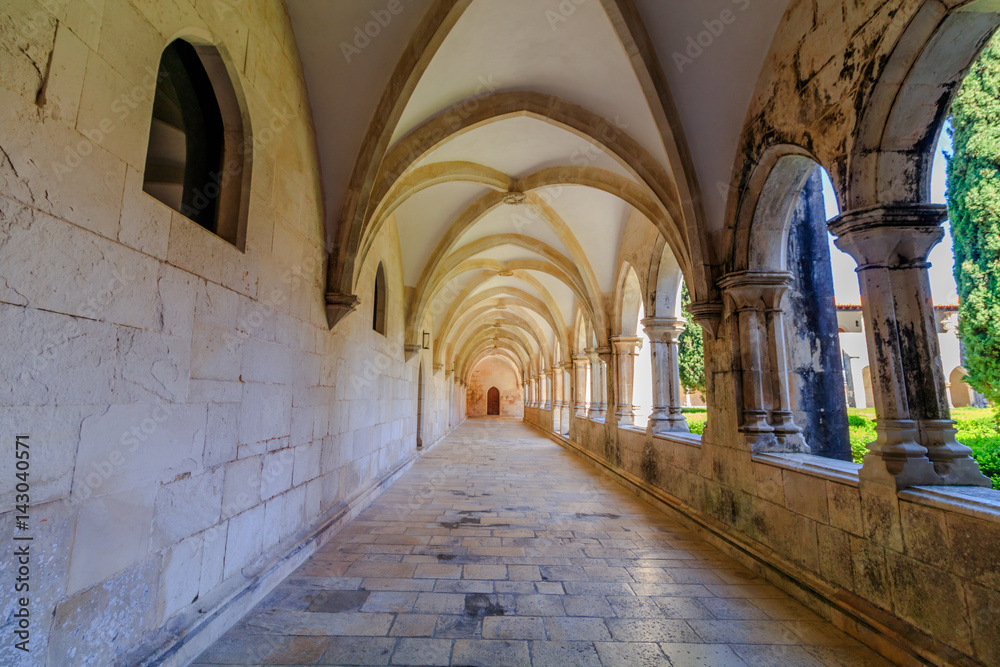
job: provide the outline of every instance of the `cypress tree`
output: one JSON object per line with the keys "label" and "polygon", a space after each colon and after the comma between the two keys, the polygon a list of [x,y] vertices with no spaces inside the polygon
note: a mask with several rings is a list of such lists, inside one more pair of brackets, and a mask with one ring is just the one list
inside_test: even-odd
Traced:
{"label": "cypress tree", "polygon": [[964,346],[964,366],[968,372],[967,381],[994,404],[1000,404],[1000,40],[994,38],[973,66],[955,99],[951,112],[953,154],[947,157],[947,199],[954,242],[955,273],[960,299],[959,334]]}

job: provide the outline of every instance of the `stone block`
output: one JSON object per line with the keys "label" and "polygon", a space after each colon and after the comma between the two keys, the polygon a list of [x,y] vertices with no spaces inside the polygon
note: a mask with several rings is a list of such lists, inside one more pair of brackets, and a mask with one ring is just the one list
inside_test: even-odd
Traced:
{"label": "stone block", "polygon": [[788,470],[783,471],[785,505],[789,510],[813,519],[821,523],[829,523],[829,515],[825,485],[823,481],[811,476]]}
{"label": "stone block", "polygon": [[138,565],[148,554],[149,533],[152,520],[156,487],[146,486],[114,494],[90,498],[82,502],[79,509],[73,541],[67,588],[67,594],[72,595]]}
{"label": "stone block", "polygon": [[216,524],[220,518],[223,495],[224,471],[220,468],[213,472],[186,478],[159,487],[156,495],[154,516],[150,547],[154,551],[159,551]]}
{"label": "stone block", "polygon": [[988,522],[956,513],[947,513],[947,520],[951,544],[946,556],[952,570],[960,576],[975,583],[995,589],[1000,589],[1000,524],[994,521]]}
{"label": "stone block", "polygon": [[249,297],[255,297],[257,289],[257,269],[254,261],[231,244],[178,213],[173,212],[171,218],[170,239],[168,249],[168,261],[178,267]]}
{"label": "stone block", "polygon": [[40,504],[68,496],[70,492],[81,424],[85,418],[94,414],[99,408],[91,407],[49,405],[34,407],[0,407],[0,435],[9,445],[10,464],[8,468],[11,472],[0,477],[0,513],[14,508],[17,480],[14,476],[14,443],[16,435],[29,435],[27,439],[30,469],[31,504]]}
{"label": "stone block", "polygon": [[0,84],[27,100],[34,100],[43,83],[43,74],[46,70],[56,33],[56,21],[38,5],[32,2],[12,4],[5,8],[5,19],[0,27]]}
{"label": "stone block", "polygon": [[931,567],[893,551],[886,551],[888,561],[887,566],[891,582],[894,613],[932,636],[940,639],[966,653],[972,653],[971,633],[961,580],[936,567]]}
{"label": "stone block", "polygon": [[901,525],[906,555],[926,564],[939,566],[951,569],[954,558],[949,541],[946,515],[943,511],[909,502],[900,502]]}
{"label": "stone block", "polygon": [[182,541],[164,553],[159,585],[157,623],[161,624],[195,601],[199,594],[203,539],[200,534]]}
{"label": "stone block", "polygon": [[46,81],[41,96],[44,112],[47,117],[58,120],[71,126],[75,124],[78,113],[84,80],[89,47],[62,21],[57,27]]}
{"label": "stone block", "polygon": [[252,339],[248,339],[245,343],[243,348],[242,369],[241,373],[243,381],[273,384],[289,384],[293,383],[294,365],[294,355],[290,349],[281,345]]}
{"label": "stone block", "polygon": [[983,664],[1000,664],[1000,633],[996,632],[1000,624],[1000,591],[973,584],[966,584],[965,588],[969,611],[969,616],[973,635],[972,639],[974,654]]}
{"label": "stone block", "polygon": [[205,592],[210,591],[223,581],[224,562],[228,533],[228,521],[217,524],[203,533],[203,544],[200,568],[200,589]]}
{"label": "stone block", "polygon": [[[167,44],[166,38],[157,31],[133,2],[126,0],[104,0],[104,9],[98,53],[109,62],[114,64],[135,89],[134,95],[152,98],[155,91],[156,75],[162,50]],[[179,9],[182,3],[171,3],[169,7]],[[136,115],[148,123],[148,118],[135,111]]]}
{"label": "stone block", "polygon": [[265,441],[289,435],[291,428],[291,388],[284,386],[253,384],[244,384],[244,392],[240,422],[240,443],[251,443]]}
{"label": "stone block", "polygon": [[782,476],[782,470],[774,466],[760,463],[753,463],[756,480],[756,494],[766,500],[778,505],[784,505],[784,482]]}
{"label": "stone block", "polygon": [[851,544],[849,534],[841,530],[820,523],[817,527],[820,572],[821,576],[829,581],[850,591],[854,591]]}
{"label": "stone block", "polygon": [[162,323],[162,330],[164,334],[175,336],[190,340],[192,336],[195,306],[200,287],[200,281],[190,273],[175,268],[166,264],[161,264],[157,287],[159,299],[159,313]]}
{"label": "stone block", "polygon": [[260,498],[266,500],[289,489],[292,483],[295,456],[293,449],[284,449],[279,451],[269,453],[264,455],[262,460],[263,464],[261,478]]}
{"label": "stone block", "polygon": [[262,550],[267,551],[277,545],[281,538],[284,526],[285,509],[287,494],[283,494],[274,497],[270,500],[266,502],[265,509],[264,524],[265,528],[262,535]]}
{"label": "stone block", "polygon": [[19,303],[48,311],[115,323],[143,329],[155,329],[158,323],[156,285],[159,268],[156,261],[102,237],[66,223],[40,211],[22,211],[12,200],[4,199],[0,217],[9,217],[11,224],[3,224],[7,239],[0,249],[0,261],[3,265],[5,289],[20,297]]}
{"label": "stone block", "polygon": [[858,536],[863,535],[863,526],[861,512],[860,493],[858,487],[826,481],[829,515],[831,525]]}
{"label": "stone block", "polygon": [[0,143],[8,159],[0,162],[0,193],[111,239],[117,235],[125,176],[125,163],[88,138],[54,120],[37,122],[37,107],[0,85]]}
{"label": "stone block", "polygon": [[245,565],[261,554],[264,528],[265,506],[260,505],[229,520],[223,579],[227,579],[241,569]]}
{"label": "stone block", "polygon": [[73,664],[91,667],[130,662],[125,656],[127,651],[138,644],[146,633],[152,629],[156,620],[156,604],[160,567],[160,559],[155,557],[136,564],[131,568],[103,584],[82,591],[60,603],[55,612],[49,645],[48,664]]}
{"label": "stone block", "polygon": [[249,458],[243,459],[226,464],[222,508],[222,518],[228,518],[240,513],[260,503],[260,494],[262,465],[260,455]]}
{"label": "stone block", "polygon": [[210,403],[208,407],[206,438],[203,465],[207,467],[214,467],[235,460],[237,455],[240,407],[239,403]]}
{"label": "stone block", "polygon": [[[128,63],[148,57],[151,53],[151,49],[145,48],[124,56],[118,61],[106,59],[100,52],[89,51],[86,72],[76,124],[78,131],[127,164],[140,170],[144,169],[144,165],[152,111],[152,103],[158,63],[145,71],[135,73],[135,81],[122,75],[119,68],[111,64]],[[106,40],[101,39],[102,51]],[[102,35],[107,31],[102,26]]]}
{"label": "stone block", "polygon": [[196,319],[194,324],[191,345],[191,379],[230,381],[238,381],[240,377],[244,340],[232,330],[216,326],[202,324]]}
{"label": "stone block", "polygon": [[143,168],[128,166],[126,175],[118,235],[118,240],[128,246],[158,259],[162,260],[166,259],[168,246],[171,212],[170,208],[143,191]]}
{"label": "stone block", "polygon": [[207,406],[158,403],[154,404],[112,405],[103,413],[86,418],[82,424],[78,457],[74,478],[73,499],[81,499],[168,480],[199,469],[203,453]]}
{"label": "stone block", "polygon": [[320,462],[321,444],[318,440],[309,444],[295,448],[295,452],[293,485],[297,486],[320,475]]}
{"label": "stone block", "polygon": [[874,483],[863,485],[861,489],[861,505],[864,533],[864,537],[876,543],[898,552],[903,552],[902,530],[900,522],[899,505],[895,489],[889,486]]}
{"label": "stone block", "polygon": [[881,608],[887,610],[891,610],[891,593],[889,577],[887,570],[886,549],[868,540],[850,536],[854,592]]}
{"label": "stone block", "polygon": [[190,375],[190,340],[129,329],[124,329],[119,332],[118,352],[115,362],[116,371],[112,392],[112,402],[123,404],[132,403],[153,403],[159,401],[181,403],[186,402]]}

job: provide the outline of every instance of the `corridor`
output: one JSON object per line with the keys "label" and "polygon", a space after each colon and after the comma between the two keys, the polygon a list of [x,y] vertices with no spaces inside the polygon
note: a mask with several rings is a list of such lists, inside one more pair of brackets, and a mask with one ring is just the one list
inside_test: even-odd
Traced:
{"label": "corridor", "polygon": [[722,554],[566,450],[519,421],[493,418],[466,422],[429,451],[411,469],[194,663],[200,665],[316,664],[323,665],[688,665],[857,666],[890,664]]}

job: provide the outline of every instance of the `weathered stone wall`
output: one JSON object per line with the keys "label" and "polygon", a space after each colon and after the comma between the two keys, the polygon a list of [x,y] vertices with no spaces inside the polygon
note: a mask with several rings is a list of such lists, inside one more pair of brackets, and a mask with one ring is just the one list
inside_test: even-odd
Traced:
{"label": "weathered stone wall", "polygon": [[[900,664],[914,664],[915,656],[932,664],[996,664],[1000,656],[1000,606],[1000,500],[993,491],[932,487],[901,492],[876,484],[859,484],[856,464],[800,454],[773,454],[757,456],[705,436],[650,436],[638,430],[573,417],[569,439],[572,445],[623,476],[625,480],[683,513],[703,535],[852,634],[869,643]],[[551,412],[529,408],[524,419],[551,433]]]}
{"label": "weathered stone wall", "polygon": [[524,417],[524,399],[523,390],[512,368],[509,364],[497,359],[486,359],[478,364],[471,374],[467,391],[467,417],[479,417],[487,415],[487,393],[491,387],[496,387],[500,393],[500,416]]}
{"label": "weathered stone wall", "polygon": [[[22,0],[6,4],[0,31],[0,336],[0,431],[5,442],[25,432],[32,446],[30,531],[32,535],[31,654],[21,655],[7,640],[0,647],[0,664],[101,664],[135,661],[201,621],[324,522],[346,511],[415,452],[416,364],[404,362],[400,255],[394,225],[387,225],[361,274],[359,309],[331,333],[324,315],[324,225],[311,113],[284,4],[276,0],[78,1]],[[244,253],[141,192],[156,70],[163,47],[173,38],[186,36],[217,43],[241,89],[255,137]],[[381,258],[389,274],[389,335],[372,332],[370,312],[375,267]],[[431,377],[427,422],[435,440],[450,427],[445,379]],[[0,525],[5,536],[13,533],[14,475],[0,479]],[[11,637],[14,598],[4,595],[0,617],[4,637]],[[0,560],[5,568],[14,562],[7,539]]]}

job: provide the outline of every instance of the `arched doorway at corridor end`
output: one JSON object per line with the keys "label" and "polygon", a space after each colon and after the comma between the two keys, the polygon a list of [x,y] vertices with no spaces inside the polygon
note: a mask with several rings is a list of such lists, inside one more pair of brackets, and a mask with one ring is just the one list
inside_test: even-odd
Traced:
{"label": "arched doorway at corridor end", "polygon": [[491,387],[487,393],[487,416],[500,416],[500,391],[495,387]]}

